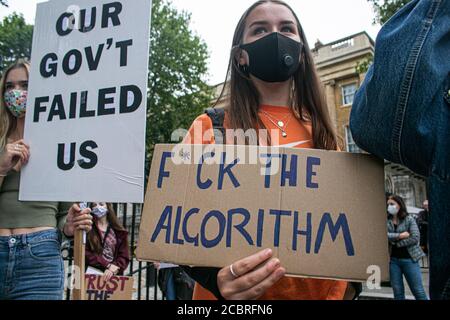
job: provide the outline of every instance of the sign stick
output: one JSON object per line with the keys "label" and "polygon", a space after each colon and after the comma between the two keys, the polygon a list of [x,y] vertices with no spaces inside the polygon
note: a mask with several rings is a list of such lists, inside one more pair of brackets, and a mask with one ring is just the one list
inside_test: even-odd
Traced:
{"label": "sign stick", "polygon": [[74,264],[77,269],[78,267],[80,280],[78,289],[75,287],[73,294],[74,300],[86,300],[85,277],[85,244],[84,237],[85,231],[81,230],[75,230],[74,241]]}

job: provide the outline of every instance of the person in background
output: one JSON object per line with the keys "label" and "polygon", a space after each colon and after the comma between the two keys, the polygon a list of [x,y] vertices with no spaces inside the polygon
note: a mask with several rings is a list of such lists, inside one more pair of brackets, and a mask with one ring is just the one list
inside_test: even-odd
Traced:
{"label": "person in background", "polygon": [[88,235],[88,240],[86,246],[86,268],[89,266],[104,272],[104,280],[109,281],[113,275],[123,275],[129,264],[130,260],[128,237],[128,233],[118,221],[115,211],[110,203],[98,202],[94,202],[89,205],[92,211],[94,224],[92,230]]}
{"label": "person in background", "polygon": [[417,222],[418,224],[421,237],[420,238],[420,245],[423,250],[427,255],[428,253],[428,227],[429,211],[429,207],[428,200],[423,201],[423,210],[419,212]]}
{"label": "person in background", "polygon": [[81,210],[77,204],[54,202],[26,202],[18,200],[21,169],[25,166],[32,155],[30,147],[23,139],[25,118],[27,107],[28,82],[30,65],[26,60],[20,60],[6,69],[0,83],[0,300],[59,300],[63,299],[64,281],[64,265],[61,254],[61,246],[62,236],[73,237],[75,230],[81,230],[90,231],[92,224],[92,218],[89,209]]}
{"label": "person in background", "polygon": [[402,198],[394,195],[389,197],[387,204],[389,216],[388,223],[388,236],[390,247],[390,275],[391,283],[394,293],[395,300],[405,300],[405,291],[403,277],[404,275],[412,292],[417,300],[428,300],[422,281],[422,275],[418,261],[425,255],[419,246],[420,234],[415,219],[408,214],[406,206]]}

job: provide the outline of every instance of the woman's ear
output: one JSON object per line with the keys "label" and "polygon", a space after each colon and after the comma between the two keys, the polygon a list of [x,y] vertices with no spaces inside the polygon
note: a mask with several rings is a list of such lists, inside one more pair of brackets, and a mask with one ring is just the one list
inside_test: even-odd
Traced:
{"label": "woman's ear", "polygon": [[246,51],[239,48],[237,49],[236,49],[234,57],[240,66],[248,66],[249,64],[249,60],[248,55]]}

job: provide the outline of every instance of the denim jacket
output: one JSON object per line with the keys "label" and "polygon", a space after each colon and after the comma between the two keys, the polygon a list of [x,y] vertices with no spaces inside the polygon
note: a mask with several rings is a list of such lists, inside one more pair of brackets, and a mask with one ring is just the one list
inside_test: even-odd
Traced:
{"label": "denim jacket", "polygon": [[377,37],[374,62],[367,74],[364,82],[356,95],[351,115],[350,126],[355,142],[363,149],[380,157],[405,166],[418,173],[427,177],[427,186],[430,203],[429,238],[430,270],[430,295],[432,299],[440,299],[445,285],[450,277],[450,0],[413,0],[390,19],[383,27]]}
{"label": "denim jacket", "polygon": [[[417,224],[415,220],[412,216],[408,215],[404,219],[400,220],[396,230],[392,219],[389,219],[387,223],[388,229],[388,235],[389,243],[390,247],[395,246],[399,248],[406,247],[410,256],[414,262],[418,262],[421,258],[425,256],[424,251],[419,247],[420,241],[420,233]],[[400,234],[405,232],[409,232],[410,236],[408,239],[399,240]]]}

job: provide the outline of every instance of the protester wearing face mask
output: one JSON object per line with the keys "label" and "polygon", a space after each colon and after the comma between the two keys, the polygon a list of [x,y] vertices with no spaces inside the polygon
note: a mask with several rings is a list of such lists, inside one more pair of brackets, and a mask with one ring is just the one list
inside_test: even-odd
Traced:
{"label": "protester wearing face mask", "polygon": [[96,203],[91,203],[89,207],[91,208],[94,219],[94,223],[92,231],[88,235],[88,241],[86,247],[86,268],[90,266],[104,272],[104,277],[105,281],[109,281],[113,275],[122,275],[128,266],[130,259],[128,237],[128,233],[119,222],[112,206],[110,203],[98,202]]}
{"label": "protester wearing face mask", "polygon": [[48,202],[23,202],[18,200],[20,174],[21,170],[27,163],[32,153],[29,145],[24,142],[23,135],[27,105],[27,99],[29,63],[24,60],[20,60],[6,69],[0,83],[0,300],[59,300],[63,299],[64,279],[64,267],[60,249],[62,237],[61,232],[68,237],[73,237],[75,229],[90,231],[92,222],[89,209],[80,210],[79,206],[70,203]]}
{"label": "protester wearing face mask", "polygon": [[[298,18],[290,7],[282,1],[257,1],[246,11],[239,22],[234,35],[226,83],[227,94],[218,99],[226,104],[224,109],[214,109],[218,115],[222,114],[223,122],[221,126],[233,134],[218,140],[211,117],[206,114],[196,119],[183,143],[202,144],[244,144],[281,146],[295,148],[313,148],[327,150],[338,150],[338,142],[314,65],[313,58]],[[245,258],[221,269],[207,268],[186,268],[187,272],[198,282],[194,294],[194,299],[207,299],[222,298],[230,300],[263,299],[310,300],[337,300],[355,296],[353,288],[345,281],[294,278],[285,276],[286,271],[281,261],[273,257],[273,252],[268,249]],[[240,133],[252,131],[257,133],[253,137],[240,135]]]}
{"label": "protester wearing face mask", "polygon": [[388,224],[388,236],[390,247],[390,278],[395,300],[405,300],[405,291],[403,277],[404,275],[412,292],[417,300],[428,300],[427,296],[423,287],[421,271],[418,261],[425,255],[419,245],[420,239],[420,234],[415,219],[408,214],[404,201],[401,197],[393,195],[388,198],[387,205],[387,210],[389,215]]}

